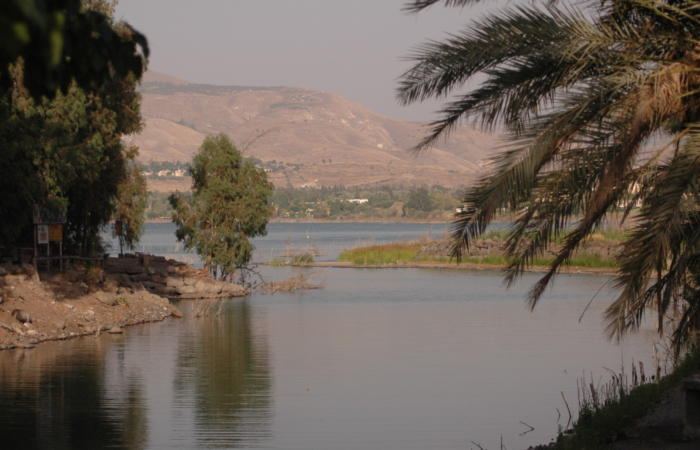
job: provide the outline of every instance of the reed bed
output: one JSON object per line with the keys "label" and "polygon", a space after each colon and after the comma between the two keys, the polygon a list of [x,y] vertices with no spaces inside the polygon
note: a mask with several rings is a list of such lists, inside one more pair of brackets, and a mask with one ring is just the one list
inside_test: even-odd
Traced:
{"label": "reed bed", "polygon": [[351,262],[355,265],[387,265],[414,262],[417,254],[425,243],[418,241],[407,241],[403,242],[397,242],[381,245],[372,245],[354,248],[350,250],[346,250],[340,253],[338,260]]}
{"label": "reed bed", "polygon": [[637,367],[632,360],[632,372],[626,375],[624,368],[618,374],[607,368],[612,377],[608,382],[601,384],[602,377],[596,382],[592,374],[588,379],[585,375],[577,381],[579,409],[579,414],[571,430],[567,430],[570,437],[561,432],[556,443],[556,450],[588,450],[609,448],[608,445],[621,430],[631,426],[661,400],[663,394],[680,383],[684,378],[697,374],[700,370],[700,347],[695,347],[676,363],[668,374],[668,365],[662,362],[655,350],[655,365],[646,373],[642,363]]}
{"label": "reed bed", "polygon": [[326,270],[322,269],[311,272],[297,272],[285,280],[277,282],[275,281],[267,281],[258,286],[258,292],[262,294],[287,293],[297,290],[319,289],[323,288],[323,281],[314,284],[311,282]]}
{"label": "reed bed", "polygon": [[[417,262],[457,262],[448,257],[423,256],[416,258],[422,246],[427,244],[423,241],[405,241],[379,245],[369,245],[355,248],[341,252],[339,256],[339,261],[351,262],[355,265],[393,265]],[[570,267],[593,268],[616,268],[617,264],[615,258],[602,258],[598,255],[586,253],[581,253],[576,255],[563,265]],[[509,259],[502,255],[467,256],[461,260],[466,263],[501,266],[509,264]],[[540,258],[535,259],[532,266],[548,266],[553,258]]]}

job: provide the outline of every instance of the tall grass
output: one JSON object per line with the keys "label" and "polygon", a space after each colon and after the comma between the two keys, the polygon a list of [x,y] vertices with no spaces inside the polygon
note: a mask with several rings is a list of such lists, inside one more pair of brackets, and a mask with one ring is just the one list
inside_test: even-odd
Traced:
{"label": "tall grass", "polygon": [[396,264],[409,262],[413,262],[421,247],[426,244],[419,242],[395,242],[382,245],[372,245],[363,247],[359,247],[341,252],[339,256],[339,261],[347,261],[351,262],[355,265],[379,265]]}
{"label": "tall grass", "polygon": [[680,383],[685,378],[693,375],[700,371],[700,346],[686,355],[680,363],[676,365],[671,374],[658,380],[632,388],[627,383],[624,373],[615,375],[612,380],[606,387],[604,395],[591,384],[587,386],[584,379],[579,387],[581,399],[579,416],[573,427],[574,434],[570,436],[559,435],[556,445],[556,450],[588,450],[608,448],[607,443],[621,430],[631,426],[659,402],[663,394]]}
{"label": "tall grass", "polygon": [[[423,255],[416,259],[417,254],[425,242],[410,242],[397,242],[381,245],[371,245],[343,251],[339,256],[339,261],[351,262],[355,265],[392,265],[416,262],[457,262],[449,257],[437,257]],[[602,258],[594,254],[581,253],[574,256],[565,266],[587,268],[616,268],[616,261],[612,258]],[[508,265],[509,260],[503,255],[466,256],[461,262],[467,263],[500,266]],[[536,258],[533,264],[535,266],[548,266],[553,258]]]}

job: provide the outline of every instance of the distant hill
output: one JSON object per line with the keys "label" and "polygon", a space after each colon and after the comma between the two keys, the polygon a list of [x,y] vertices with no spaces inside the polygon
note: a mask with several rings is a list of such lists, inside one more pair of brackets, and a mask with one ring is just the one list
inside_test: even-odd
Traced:
{"label": "distant hill", "polygon": [[477,172],[499,143],[495,136],[464,126],[458,128],[447,141],[415,157],[407,151],[419,141],[426,131],[426,123],[400,121],[379,115],[339,95],[318,91],[286,87],[256,87],[203,85],[148,71],[139,89],[143,96],[142,112],[146,125],[141,135],[127,137],[128,142],[140,146],[140,161],[190,161],[206,135],[226,132],[245,154],[262,160],[298,164],[299,168],[268,174],[277,186],[366,185],[402,185],[440,184],[451,187],[465,184],[474,179]]}

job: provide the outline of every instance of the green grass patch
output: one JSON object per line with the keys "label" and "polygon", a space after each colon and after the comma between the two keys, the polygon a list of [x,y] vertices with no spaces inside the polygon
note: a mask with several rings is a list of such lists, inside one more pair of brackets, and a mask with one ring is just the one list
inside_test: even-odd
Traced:
{"label": "green grass patch", "polygon": [[662,378],[660,382],[642,385],[632,389],[626,386],[617,385],[614,398],[608,400],[601,406],[595,406],[590,399],[583,401],[578,418],[573,427],[574,432],[572,436],[559,435],[556,445],[556,450],[588,450],[609,448],[605,443],[606,438],[612,436],[623,429],[632,426],[637,420],[645,415],[654,405],[658,403],[665,392],[676,386],[685,378],[691,376],[700,371],[700,346],[690,353],[676,366],[671,374]]}
{"label": "green grass patch", "polygon": [[414,262],[417,254],[425,243],[415,242],[397,242],[389,244],[365,246],[343,251],[339,255],[339,261],[351,262],[355,265],[383,265],[398,264],[408,262]]}
{"label": "green grass patch", "polygon": [[[416,259],[418,253],[425,242],[395,242],[390,244],[359,247],[341,252],[338,261],[351,262],[355,265],[392,265],[416,262],[455,262],[455,260],[447,257],[422,256]],[[612,258],[603,258],[594,254],[582,253],[574,256],[565,266],[587,268],[616,268],[616,261]],[[485,255],[483,256],[472,256],[463,258],[461,262],[468,263],[501,266],[507,265],[509,261],[504,255]],[[534,262],[533,266],[547,266],[552,262],[552,258],[537,258]]]}

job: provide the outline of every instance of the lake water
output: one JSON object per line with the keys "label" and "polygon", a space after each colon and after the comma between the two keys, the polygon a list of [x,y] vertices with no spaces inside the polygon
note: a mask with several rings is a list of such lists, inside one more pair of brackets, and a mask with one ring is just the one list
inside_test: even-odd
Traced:
{"label": "lake water", "polygon": [[[650,368],[653,330],[649,326],[617,346],[603,340],[600,317],[613,295],[604,291],[597,296],[580,324],[577,319],[607,276],[563,275],[532,314],[526,308],[522,297],[539,275],[529,274],[511,290],[504,290],[499,272],[419,269],[327,269],[321,276],[325,288],[274,296],[255,295],[227,302],[220,317],[191,318],[191,302],[179,303],[185,319],[128,328],[124,336],[109,335],[42,344],[32,351],[0,351],[0,448],[123,448],[127,449],[256,448],[303,449],[457,449],[500,447],[500,441],[510,450],[548,442],[569,419],[562,392],[574,412],[577,406],[576,382],[584,373],[588,382],[609,379],[604,366],[617,371],[634,358]],[[288,240],[312,240],[330,259],[339,249],[373,237],[378,242],[415,237],[428,233],[430,224],[271,224],[269,237],[256,240],[262,259]],[[175,246],[171,225],[148,225],[143,245],[156,253],[185,257]],[[287,267],[264,267],[267,276],[283,280],[293,269]],[[433,235],[443,231],[434,226]]]}

